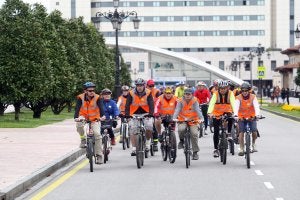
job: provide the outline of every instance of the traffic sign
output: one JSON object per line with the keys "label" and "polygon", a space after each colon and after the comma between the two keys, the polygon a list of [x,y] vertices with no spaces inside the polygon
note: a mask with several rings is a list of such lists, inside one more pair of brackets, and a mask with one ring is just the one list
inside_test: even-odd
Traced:
{"label": "traffic sign", "polygon": [[257,77],[258,79],[262,79],[265,78],[266,74],[266,70],[265,66],[258,66]]}

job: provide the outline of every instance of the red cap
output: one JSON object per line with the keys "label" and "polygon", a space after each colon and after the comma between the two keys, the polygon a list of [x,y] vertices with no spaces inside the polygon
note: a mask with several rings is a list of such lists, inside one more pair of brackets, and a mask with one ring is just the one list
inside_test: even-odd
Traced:
{"label": "red cap", "polygon": [[154,80],[150,79],[147,81],[147,85],[149,86],[150,85],[154,85],[155,84]]}

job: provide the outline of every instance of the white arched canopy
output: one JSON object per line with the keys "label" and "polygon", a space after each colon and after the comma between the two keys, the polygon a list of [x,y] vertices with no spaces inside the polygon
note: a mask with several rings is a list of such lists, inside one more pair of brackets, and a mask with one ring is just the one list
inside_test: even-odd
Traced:
{"label": "white arched canopy", "polygon": [[[139,44],[130,42],[130,43],[123,41],[119,41],[118,44],[120,48],[131,48],[140,50],[152,53],[159,55],[166,56],[172,59],[180,60],[182,63],[186,63],[193,66],[205,71],[210,72],[223,79],[230,80],[235,83],[240,85],[244,81],[222,70],[215,66],[209,64],[199,59],[188,56],[187,55],[171,51],[148,45],[143,44]],[[115,46],[115,42],[114,40],[106,39],[106,44],[109,46]]]}

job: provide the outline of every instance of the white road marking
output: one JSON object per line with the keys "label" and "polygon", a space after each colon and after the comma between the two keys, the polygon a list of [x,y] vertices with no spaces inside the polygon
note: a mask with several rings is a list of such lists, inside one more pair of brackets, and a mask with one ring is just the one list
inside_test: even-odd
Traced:
{"label": "white road marking", "polygon": [[250,165],[254,166],[256,164],[252,161],[250,161]]}
{"label": "white road marking", "polygon": [[255,173],[260,176],[263,175],[264,175],[261,170],[255,170]]}
{"label": "white road marking", "polygon": [[269,189],[274,189],[273,184],[272,186],[271,182],[264,182],[265,186]]}
{"label": "white road marking", "polygon": [[277,200],[284,200],[284,198],[280,197],[278,198],[275,199]]}

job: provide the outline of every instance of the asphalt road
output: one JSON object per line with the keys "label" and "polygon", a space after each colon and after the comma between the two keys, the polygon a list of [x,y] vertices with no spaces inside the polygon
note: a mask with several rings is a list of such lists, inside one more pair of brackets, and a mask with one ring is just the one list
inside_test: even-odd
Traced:
{"label": "asphalt road", "polygon": [[[218,159],[212,157],[213,145],[212,134],[200,139],[200,160],[192,161],[190,169],[186,169],[183,151],[178,150],[178,156],[174,164],[162,161],[159,151],[154,157],[146,159],[143,169],[137,169],[135,157],[130,157],[130,150],[123,151],[120,144],[114,147],[107,164],[96,166],[93,173],[89,173],[89,166],[86,161],[81,162],[82,167],[78,171],[74,169],[77,165],[69,169],[34,192],[23,195],[18,199],[28,199],[40,197],[45,195],[43,199],[56,200],[80,200],[87,199],[132,200],[136,199],[143,200],[155,199],[156,200],[176,199],[193,200],[218,200],[222,199],[239,200],[300,200],[300,157],[298,153],[300,149],[299,137],[300,123],[268,113],[262,112],[267,118],[257,122],[261,135],[257,143],[258,152],[251,155],[252,164],[251,168],[247,169],[244,157],[228,155],[227,165],[223,165]],[[66,177],[67,172],[70,176]]]}

